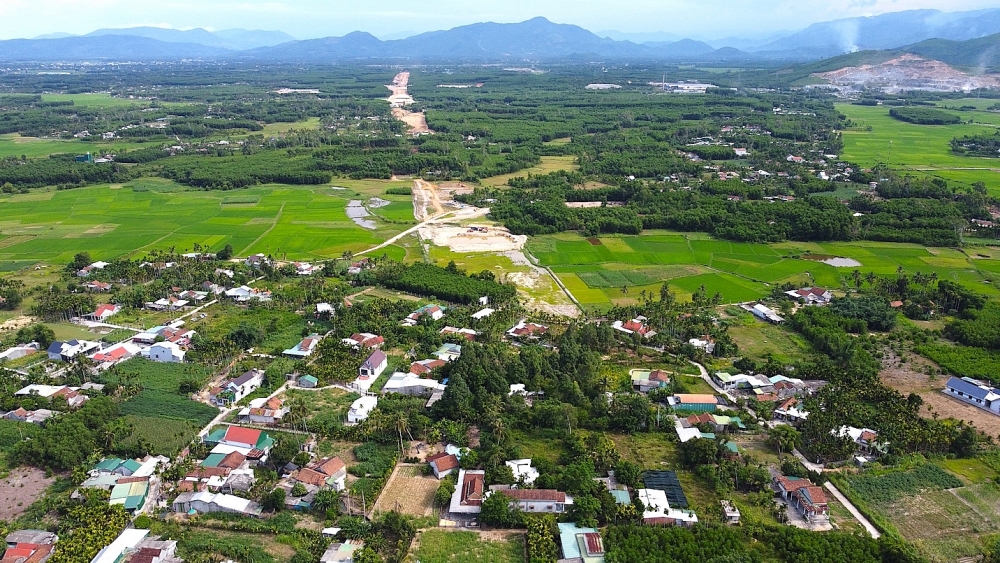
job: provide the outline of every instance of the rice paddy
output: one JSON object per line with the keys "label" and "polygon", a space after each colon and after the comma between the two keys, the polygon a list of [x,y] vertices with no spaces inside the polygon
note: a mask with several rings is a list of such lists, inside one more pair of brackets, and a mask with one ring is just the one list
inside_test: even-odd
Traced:
{"label": "rice paddy", "polygon": [[[965,157],[951,154],[950,139],[966,135],[993,134],[1000,123],[1000,114],[984,111],[952,111],[967,123],[943,126],[915,125],[889,117],[887,106],[859,106],[848,104],[837,104],[837,109],[857,125],[843,133],[844,147],[841,158],[866,167],[879,163],[887,163],[900,173],[925,174],[942,178],[961,187],[968,187],[976,181],[983,181],[992,195],[1000,195],[1000,158]],[[943,106],[974,105],[975,100],[947,100]]]}
{"label": "rice paddy", "polygon": [[[682,299],[704,286],[710,297],[718,291],[726,303],[754,300],[770,293],[772,285],[788,282],[837,289],[853,283],[852,272],[856,269],[864,276],[870,272],[883,276],[894,276],[900,268],[909,273],[937,274],[940,279],[949,279],[991,295],[1000,294],[996,286],[1000,283],[1000,261],[955,249],[929,248],[907,244],[861,242],[752,244],[711,239],[702,234],[652,231],[638,236],[616,236],[587,239],[571,233],[533,237],[528,244],[528,250],[544,265],[550,267],[585,308],[604,311],[614,305],[634,303],[643,291],[656,293],[665,281]],[[850,258],[862,264],[856,268],[840,268],[802,257],[810,254]]]}
{"label": "rice paddy", "polygon": [[[380,196],[389,183],[343,182],[347,189],[274,185],[260,186],[237,192],[193,191],[161,179],[142,179],[123,186],[97,186],[68,190],[34,191],[28,194],[0,197],[0,262],[68,262],[75,253],[86,250],[96,259],[110,259],[154,249],[191,250],[196,243],[211,250],[219,250],[230,243],[238,256],[261,252],[289,259],[316,259],[337,257],[347,250],[354,252],[374,246],[413,223],[394,210],[391,223],[380,221],[375,231],[359,228],[347,217],[345,209],[350,198],[359,195]],[[404,250],[390,246],[385,253],[402,259]]]}

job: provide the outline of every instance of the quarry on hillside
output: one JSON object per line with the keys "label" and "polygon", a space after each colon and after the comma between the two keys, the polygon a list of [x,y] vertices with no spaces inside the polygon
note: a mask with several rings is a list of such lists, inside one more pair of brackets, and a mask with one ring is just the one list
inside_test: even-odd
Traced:
{"label": "quarry on hillside", "polygon": [[909,90],[939,91],[943,92],[968,91],[980,88],[1000,88],[1000,79],[992,75],[982,75],[974,76],[956,69],[940,61],[930,60],[911,54],[906,54],[879,64],[869,64],[821,73],[815,73],[811,76],[823,79],[839,89],[853,91],[869,88],[878,88],[888,93],[892,93]]}

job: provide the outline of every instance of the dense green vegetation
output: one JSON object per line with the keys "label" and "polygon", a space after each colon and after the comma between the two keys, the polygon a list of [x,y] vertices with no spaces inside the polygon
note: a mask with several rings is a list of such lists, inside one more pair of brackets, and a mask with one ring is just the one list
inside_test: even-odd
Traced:
{"label": "dense green vegetation", "polygon": [[937,109],[925,107],[895,107],[889,110],[889,115],[897,119],[911,123],[923,125],[947,125],[960,123],[961,118],[952,114]]}

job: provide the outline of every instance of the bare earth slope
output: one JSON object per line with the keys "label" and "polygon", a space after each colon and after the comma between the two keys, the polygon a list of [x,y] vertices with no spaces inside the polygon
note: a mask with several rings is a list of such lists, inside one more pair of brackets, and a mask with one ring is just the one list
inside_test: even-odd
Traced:
{"label": "bare earth slope", "polygon": [[906,54],[879,64],[868,64],[855,67],[847,67],[833,71],[813,74],[813,76],[829,81],[833,85],[844,88],[857,89],[868,87],[880,88],[888,92],[896,92],[905,90],[952,91],[967,91],[979,88],[1000,88],[1000,81],[996,76],[990,75],[973,76],[952,67],[940,61],[930,60],[911,54]]}

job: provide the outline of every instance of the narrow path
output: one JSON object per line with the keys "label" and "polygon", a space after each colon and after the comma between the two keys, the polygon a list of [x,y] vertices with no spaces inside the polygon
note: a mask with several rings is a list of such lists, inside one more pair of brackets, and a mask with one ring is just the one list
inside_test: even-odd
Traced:
{"label": "narrow path", "polygon": [[390,245],[393,244],[404,237],[413,233],[421,228],[433,223],[439,222],[455,212],[453,210],[439,215],[436,215],[406,230],[399,234],[394,236],[380,244],[368,249],[354,253],[353,256],[358,256],[373,252]]}
{"label": "narrow path", "polygon": [[833,494],[833,495],[854,517],[868,532],[872,538],[878,539],[881,535],[877,528],[868,521],[858,510],[836,487],[832,482],[828,481],[823,486]]}
{"label": "narrow path", "polygon": [[274,220],[269,228],[245,248],[240,251],[237,255],[243,255],[248,253],[250,249],[268,235],[277,225],[282,215],[285,206],[285,202],[283,202]]}

